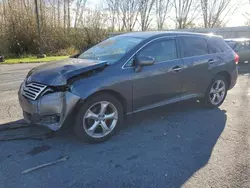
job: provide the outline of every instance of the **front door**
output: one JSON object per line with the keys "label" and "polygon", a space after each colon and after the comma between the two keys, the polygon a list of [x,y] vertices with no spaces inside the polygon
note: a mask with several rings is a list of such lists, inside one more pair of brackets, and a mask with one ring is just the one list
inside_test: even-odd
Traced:
{"label": "front door", "polygon": [[136,54],[138,58],[148,56],[155,58],[155,64],[150,66],[144,66],[140,72],[134,72],[132,77],[133,89],[133,111],[140,111],[163,105],[174,100],[178,100],[178,97],[181,96],[182,79],[181,76],[183,67],[183,63],[179,56],[177,52],[176,43],[176,38],[165,38],[163,39],[158,39],[151,42],[143,48]]}

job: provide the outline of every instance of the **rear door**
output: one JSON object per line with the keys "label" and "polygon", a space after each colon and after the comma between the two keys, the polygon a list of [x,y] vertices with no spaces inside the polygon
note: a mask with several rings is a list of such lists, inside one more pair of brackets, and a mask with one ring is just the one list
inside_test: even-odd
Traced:
{"label": "rear door", "polygon": [[214,63],[217,59],[214,59],[213,55],[209,53],[208,45],[206,41],[203,37],[197,36],[179,36],[179,42],[181,50],[181,54],[183,58],[184,65],[183,74],[183,93],[185,98],[198,97],[204,94],[205,91],[207,87],[211,80],[211,74],[209,70],[209,66]]}

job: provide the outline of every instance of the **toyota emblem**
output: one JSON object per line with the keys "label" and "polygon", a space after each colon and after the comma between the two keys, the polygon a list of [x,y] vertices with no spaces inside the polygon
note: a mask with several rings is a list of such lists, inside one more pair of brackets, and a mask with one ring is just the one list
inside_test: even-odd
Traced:
{"label": "toyota emblem", "polygon": [[31,82],[31,76],[28,77],[26,82],[29,83]]}

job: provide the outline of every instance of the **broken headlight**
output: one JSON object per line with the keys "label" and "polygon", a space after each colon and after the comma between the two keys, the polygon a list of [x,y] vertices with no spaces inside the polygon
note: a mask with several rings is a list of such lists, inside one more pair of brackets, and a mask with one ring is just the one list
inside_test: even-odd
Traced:
{"label": "broken headlight", "polygon": [[69,86],[48,86],[41,95],[42,96],[56,92],[62,92],[69,91],[70,90]]}

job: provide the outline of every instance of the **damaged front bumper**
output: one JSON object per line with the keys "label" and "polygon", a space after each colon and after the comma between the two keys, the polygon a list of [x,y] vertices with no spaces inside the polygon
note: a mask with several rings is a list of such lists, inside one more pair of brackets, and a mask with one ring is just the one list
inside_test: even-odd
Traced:
{"label": "damaged front bumper", "polygon": [[25,120],[29,123],[45,126],[49,128],[54,131],[60,129],[65,122],[66,119],[69,115],[76,105],[80,98],[77,96],[68,91],[62,92],[56,92],[52,93],[42,96],[35,100],[32,100],[27,98],[22,95],[22,87],[20,87],[20,89],[18,93],[19,101],[21,107],[23,111],[23,115]]}

